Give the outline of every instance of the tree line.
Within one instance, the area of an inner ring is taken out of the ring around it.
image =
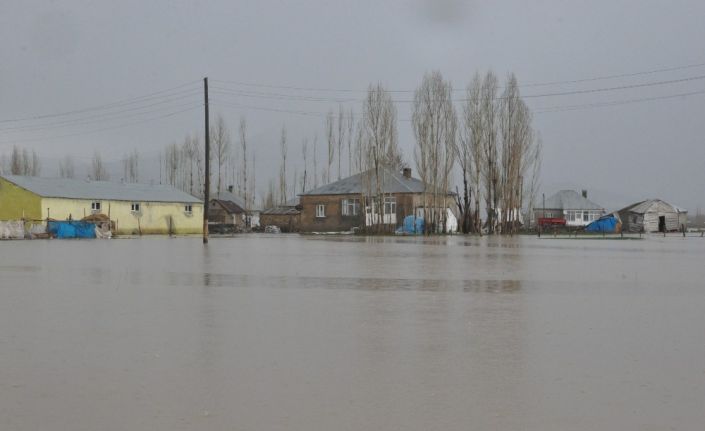
[[[532,126],[532,113],[521,96],[516,76],[510,73],[502,86],[494,72],[476,73],[459,98],[455,99],[452,84],[437,71],[425,74],[413,95],[410,120],[415,143],[411,159],[406,159],[399,147],[396,103],[389,90],[381,84],[370,84],[357,114],[341,105],[336,110],[329,110],[323,119],[321,140],[318,133],[301,139],[300,150],[289,153],[290,142],[286,126],[282,125],[279,141],[279,172],[269,178],[264,189],[259,191],[260,205],[264,208],[285,204],[292,197],[344,177],[360,173],[366,189],[361,198],[361,214],[367,208],[380,227],[387,216],[383,188],[389,170],[398,172],[412,160],[418,176],[425,185],[422,204],[428,232],[441,232],[447,230],[446,209],[451,196],[458,209],[460,229],[465,232],[513,233],[519,228],[521,208],[531,208],[537,191],[541,162],[541,141]],[[214,196],[229,189],[244,199],[248,210],[254,208],[257,189],[255,152],[248,147],[247,120],[241,116],[234,138],[222,115],[218,115],[209,130],[211,149],[211,187]],[[194,133],[166,146],[159,154],[159,182],[171,185],[195,196],[203,197],[205,165],[203,146],[199,134]],[[14,147],[10,157],[0,156],[0,172],[21,175],[40,175],[41,165],[36,152]],[[123,181],[138,182],[140,157],[135,149],[122,158]],[[109,180],[110,176],[99,153],[95,151],[87,175],[94,180]],[[73,158],[67,155],[59,163],[59,177],[75,178],[76,170]],[[452,186],[456,179],[462,186]],[[483,222],[481,215],[483,209],[486,215]]]

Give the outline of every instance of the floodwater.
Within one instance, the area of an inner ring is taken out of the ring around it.
[[[0,430],[469,430],[693,430],[705,427],[705,239],[654,237],[639,241],[515,238],[390,238],[269,236],[249,235],[215,239],[205,248],[198,238],[153,238],[101,241],[0,241]]]

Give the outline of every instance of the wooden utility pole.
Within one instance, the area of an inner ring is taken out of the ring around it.
[[[204,97],[205,119],[205,178],[204,197],[203,220],[203,244],[208,244],[208,218],[210,186],[210,153],[209,130],[209,114],[208,91],[208,78],[204,77]]]

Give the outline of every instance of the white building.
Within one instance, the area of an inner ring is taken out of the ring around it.
[[[604,208],[597,204],[587,199],[587,191],[583,189],[582,194],[572,190],[562,190],[545,199],[545,203],[539,202],[539,206],[534,209],[535,219],[546,218],[561,219],[565,220],[566,226],[575,227],[580,227],[585,226],[605,214]]]

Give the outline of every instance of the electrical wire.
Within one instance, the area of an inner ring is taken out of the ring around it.
[[[115,102],[108,103],[70,111],[49,114],[45,114],[18,118],[0,120],[0,123],[18,122],[38,120],[57,117],[68,116],[93,111],[103,110],[132,104],[163,97],[170,97],[190,92],[194,92],[196,88],[180,91],[175,93],[171,93],[175,90],[196,84],[199,81],[194,81],[167,89],[132,98],[120,100]],[[163,94],[165,93],[170,93],[172,94]]]
[[[137,111],[152,107],[170,103],[176,101],[186,99],[194,95],[186,95],[157,102],[142,106],[133,107],[117,111],[68,120],[38,125],[28,125],[0,128],[0,132],[14,133],[19,132],[44,130],[97,123],[132,117],[157,112],[166,109],[173,109],[191,105],[196,101],[192,101],[186,104],[181,104],[170,106],[169,105],[158,108],[126,115],[119,115],[128,112]]]
[[[178,114],[190,111],[202,107],[201,103],[191,106],[191,107],[159,116],[132,122],[130,122],[115,126],[90,130],[88,131],[49,137],[35,138],[21,139],[3,142],[0,142],[0,145],[7,145],[26,142],[44,141],[91,134],[105,131],[118,129],[162,119],[174,116]]]

